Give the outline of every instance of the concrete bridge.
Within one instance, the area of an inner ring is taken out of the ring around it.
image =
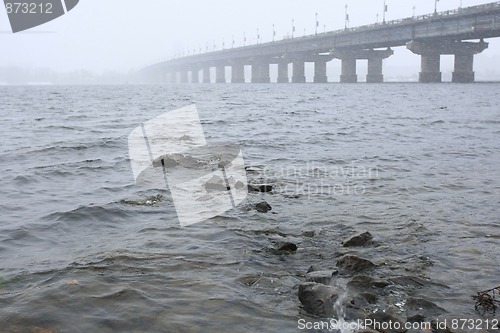
[[[292,64],[291,83],[305,83],[305,62],[314,62],[314,83],[327,83],[327,62],[337,59],[341,60],[341,73],[340,82],[349,83],[357,82],[356,64],[358,59],[367,59],[368,65],[367,82],[376,83],[383,82],[383,60],[393,55],[392,47],[406,46],[408,50],[421,57],[421,69],[419,81],[424,83],[441,82],[440,61],[441,55],[454,55],[455,61],[452,81],[462,83],[474,82],[473,60],[475,55],[485,50],[489,45],[482,39],[500,36],[500,1],[488,4],[444,12],[330,32],[295,38],[289,38],[278,41],[187,56],[160,62],[142,69],[138,73],[143,80],[173,83],[212,83],[211,68],[215,67],[215,77],[213,81],[217,83],[246,83],[245,66],[251,66],[251,83],[270,83],[270,65],[275,64],[278,68],[278,83],[290,83],[289,64]],[[226,67],[231,67],[231,76],[226,78]]]

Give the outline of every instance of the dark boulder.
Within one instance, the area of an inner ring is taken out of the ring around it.
[[[305,311],[312,315],[325,318],[329,318],[333,317],[333,306],[338,297],[338,290],[334,287],[312,282],[307,282],[299,285],[298,294],[299,299]]]
[[[272,207],[266,202],[264,201],[257,204],[256,204],[255,208],[258,212],[262,213],[266,213],[272,210]]]
[[[343,243],[344,248],[345,247],[361,247],[366,246],[372,243],[373,237],[369,232],[367,232],[354,236],[348,240]]]
[[[430,320],[439,316],[446,312],[446,310],[431,302],[424,299],[418,298],[408,298],[406,305],[406,309],[407,313],[408,321],[413,322],[420,322],[424,321],[423,318]]]
[[[340,269],[341,273],[353,274],[372,269],[377,266],[367,259],[361,258],[357,256],[353,255],[346,255],[337,261],[337,267]]]
[[[273,186],[272,185],[264,184],[252,184],[254,185],[248,184],[248,191],[251,192],[260,192],[265,193],[272,192],[273,188]]]
[[[306,274],[306,281],[319,283],[327,285],[331,282],[333,276],[339,272],[335,270],[330,270],[328,271],[316,271],[310,272]]]
[[[276,253],[279,254],[287,254],[294,253],[296,252],[298,248],[296,244],[289,242],[281,242],[277,244],[277,248],[275,250]]]

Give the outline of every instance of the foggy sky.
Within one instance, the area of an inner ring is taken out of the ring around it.
[[[0,9],[0,66],[16,66],[30,68],[45,68],[61,71],[88,70],[97,72],[110,71],[126,72],[143,66],[155,60],[181,51],[205,49],[208,42],[212,50],[214,42],[219,49],[224,39],[226,48],[230,47],[233,35],[237,46],[243,43],[243,32],[247,34],[247,43],[255,43],[258,27],[263,43],[272,39],[272,24],[276,26],[277,40],[291,32],[292,17],[295,21],[296,36],[302,36],[305,28],[308,34],[314,33],[316,11],[318,14],[321,32],[325,24],[327,31],[344,28],[344,7],[347,2],[351,27],[375,22],[378,12],[382,21],[383,0],[270,0],[239,1],[235,0],[184,0],[180,1],[162,0],[80,0],[79,5],[67,14],[53,21],[22,33],[12,34],[5,11]],[[389,8],[385,19],[390,20],[412,16],[414,6],[417,15],[432,13],[434,9],[434,0],[385,0]],[[394,68],[411,66],[418,69],[419,57],[402,48],[397,48],[394,56],[386,61],[386,66]],[[482,69],[481,63],[497,63],[500,58],[500,39],[488,39],[490,48],[477,56],[476,68]],[[458,8],[461,0],[439,0],[438,11]],[[487,0],[462,0],[464,7],[492,2]],[[451,66],[451,60],[444,59],[443,66]]]

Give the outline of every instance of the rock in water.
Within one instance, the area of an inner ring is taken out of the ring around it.
[[[257,203],[255,207],[258,212],[262,213],[266,213],[272,210],[272,208],[267,202],[263,201],[264,202]]]
[[[329,318],[333,317],[333,305],[338,297],[338,290],[334,287],[312,282],[307,282],[299,285],[298,296],[300,301],[303,306],[304,310],[313,315],[325,318]]]
[[[337,265],[341,270],[342,273],[354,274],[374,268],[376,266],[372,262],[366,259],[358,257],[354,255],[346,255],[337,261]]]
[[[307,273],[310,273],[316,271],[320,271],[322,270],[319,266],[315,265],[311,265],[307,271]]]
[[[248,187],[248,191],[251,192],[261,192],[265,193],[272,192],[273,188],[273,186],[272,185],[264,184],[255,184],[253,185],[249,184]]]
[[[345,247],[362,247],[368,245],[372,243],[373,237],[369,232],[365,232],[365,233],[360,234],[353,237],[343,243],[344,248]]]
[[[289,242],[281,242],[283,243],[279,243],[278,246],[277,251],[279,252],[283,252],[292,253],[296,252],[298,247],[297,246],[296,244]]]
[[[433,303],[424,299],[411,297],[407,299],[406,306],[406,311],[407,317],[409,322],[421,322],[425,320],[429,320],[435,318],[440,315],[446,312],[444,309]]]
[[[330,270],[328,271],[316,271],[310,272],[306,274],[306,281],[310,282],[314,282],[322,284],[329,285],[332,279],[333,275],[337,274],[339,272],[334,270]]]

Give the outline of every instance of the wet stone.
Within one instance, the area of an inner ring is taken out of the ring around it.
[[[354,255],[346,255],[337,261],[337,266],[342,273],[353,274],[364,271],[369,270],[375,267],[375,264],[368,260]]]
[[[338,271],[330,270],[328,271],[317,271],[309,272],[306,276],[306,281],[309,282],[314,282],[327,285],[331,282],[333,276],[338,273]]]
[[[427,287],[432,285],[445,287],[447,286],[436,284],[418,277],[412,276],[400,276],[398,277],[390,278],[389,281],[394,284],[406,287]]]
[[[264,201],[257,204],[256,204],[255,208],[258,212],[262,213],[266,213],[272,210],[272,207],[266,202]]]
[[[365,232],[365,233],[360,234],[353,237],[343,243],[344,248],[345,247],[363,247],[369,245],[373,243],[373,237],[369,232]]]
[[[212,190],[213,191],[229,191],[231,187],[227,187],[224,183],[223,179],[217,176],[213,176],[212,178],[205,183],[205,189],[208,191]]]
[[[248,187],[248,191],[251,192],[260,192],[265,193],[272,192],[273,188],[273,186],[268,184],[252,184],[254,185],[249,184]]]
[[[311,265],[307,271],[307,273],[310,273],[316,271],[320,271],[322,270],[321,267],[320,267],[316,265]]]
[[[307,231],[303,232],[302,236],[309,238],[315,237],[315,231]]]
[[[344,311],[345,311],[344,317],[345,316],[345,321],[350,321],[357,322],[358,320],[363,321],[367,314],[367,312],[360,308],[355,307],[351,306],[347,306]]]
[[[289,254],[294,253],[296,252],[298,248],[296,244],[289,242],[280,242],[282,243],[278,243],[277,248],[274,250],[275,254]]]
[[[264,170],[262,168],[255,166],[246,166],[245,169],[247,172],[248,173],[260,173]]]
[[[312,282],[307,282],[299,285],[298,296],[301,303],[305,311],[312,315],[325,318],[333,316],[333,305],[338,297],[338,290],[334,287]]]
[[[418,298],[409,298],[406,303],[406,306],[408,321],[415,322],[420,322],[422,318],[429,320],[430,319],[435,318],[440,315],[446,312],[446,310],[431,302],[424,299]]]
[[[360,294],[369,304],[376,304],[378,300],[378,296],[372,293],[368,292],[365,292]]]
[[[383,280],[378,280],[368,276],[360,275],[356,275],[347,283],[348,287],[360,290],[381,289],[386,287],[390,285],[391,284],[387,281]]]
[[[261,277],[256,275],[248,275],[250,276],[246,276],[238,278],[237,281],[247,286],[251,286],[253,285],[261,279]]]

